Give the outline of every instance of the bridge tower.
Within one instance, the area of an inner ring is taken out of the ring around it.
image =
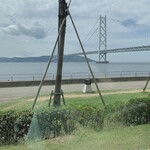
[[[97,63],[109,63],[107,60],[107,52],[105,53],[101,53],[101,50],[106,50],[107,48],[107,27],[106,16],[104,17],[103,18],[100,14],[99,32],[99,49],[98,54],[99,58]]]

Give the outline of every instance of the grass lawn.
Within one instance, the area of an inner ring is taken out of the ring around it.
[[[90,129],[85,129],[81,128],[72,135],[61,136],[57,138],[41,142],[37,148],[38,143],[34,143],[32,149],[31,146],[26,143],[21,143],[17,145],[13,145],[5,146],[0,147],[0,150],[51,150],[130,150],[128,149],[135,150],[146,150],[150,149],[150,124],[146,124],[148,125],[144,125],[138,126],[121,128],[109,129],[99,132],[94,131]]]
[[[72,107],[80,105],[94,105],[98,107],[103,107],[101,100],[99,97],[100,96],[95,96],[95,93],[89,94],[91,95],[90,97],[86,97],[86,94],[85,94],[78,92],[76,93],[65,93],[64,96],[68,96],[72,94],[77,95],[85,95],[85,97],[78,97],[72,98],[74,97],[69,97],[65,98],[65,99],[67,106],[71,106]],[[147,97],[148,93],[146,92],[141,92],[137,93],[127,93],[113,94],[103,95],[104,100],[107,106],[108,105],[114,104],[117,105],[120,103],[124,103],[128,102],[131,98],[134,98]],[[20,111],[22,110],[31,109],[33,102],[34,101],[29,101],[27,100],[35,98],[33,97],[29,97],[27,98],[26,98],[15,100],[11,102],[1,103],[0,106],[0,111],[16,110]],[[48,98],[43,101],[41,101],[37,100],[36,106],[35,109],[48,109],[49,96],[47,95],[43,95],[39,97],[44,97],[48,96],[46,97]],[[106,93],[111,91],[105,91],[102,93]],[[115,90],[114,92],[116,92]]]

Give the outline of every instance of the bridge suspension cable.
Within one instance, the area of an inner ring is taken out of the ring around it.
[[[98,27],[99,17],[94,23],[92,27],[86,35],[82,41],[83,45],[85,45],[93,36],[98,30],[100,28]],[[78,46],[73,50],[76,52],[80,46]],[[69,55],[71,54],[66,54]]]
[[[94,30],[95,26],[96,26],[99,20],[98,18],[91,29],[85,37],[82,43],[85,44],[94,34],[98,28],[98,27]],[[93,30],[94,30],[94,31]],[[93,31],[93,32],[92,31]],[[89,37],[88,37],[89,36]]]

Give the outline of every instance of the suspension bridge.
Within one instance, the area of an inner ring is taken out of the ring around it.
[[[132,46],[120,48],[107,48],[107,21],[106,16],[104,17],[100,16],[99,21],[99,49],[97,50],[88,50],[86,53],[87,55],[96,54],[98,55],[98,63],[109,63],[109,61],[107,59],[107,54],[112,53],[131,52],[146,51],[150,51],[150,44],[146,43],[141,43],[140,41],[140,44],[141,46]],[[140,34],[144,34],[142,32],[145,30],[145,33],[147,37],[146,38],[148,38],[148,36],[149,36],[147,31],[146,30],[147,29],[149,29],[149,25],[133,24],[129,22],[125,22],[127,23],[124,23],[124,25],[127,24],[130,26],[133,25],[133,26],[137,26],[138,28],[142,26],[142,30],[143,30]],[[67,55],[74,55],[72,56],[79,55],[83,55],[83,53],[74,53],[70,54]],[[95,31],[97,31],[98,30],[94,30],[94,31],[91,35],[89,39],[94,35]],[[123,26],[123,22],[116,20],[114,21],[119,22],[120,22]],[[149,39],[145,39],[147,40]],[[139,41],[138,44],[139,45]],[[144,30],[143,29],[144,27]],[[88,34],[89,36],[89,33]]]

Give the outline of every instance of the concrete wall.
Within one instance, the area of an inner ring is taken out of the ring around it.
[[[148,80],[148,77],[118,77],[116,78],[99,78],[95,80],[98,82],[118,82],[133,81],[144,81]],[[0,82],[0,87],[14,87],[29,86],[38,86],[40,83],[40,81],[12,81],[14,82],[9,81],[7,82]],[[84,83],[84,80],[86,79],[64,79],[66,80],[62,80],[62,84],[73,84]],[[44,85],[55,85],[55,80],[45,80],[43,84]],[[93,80],[92,81],[93,83]]]

